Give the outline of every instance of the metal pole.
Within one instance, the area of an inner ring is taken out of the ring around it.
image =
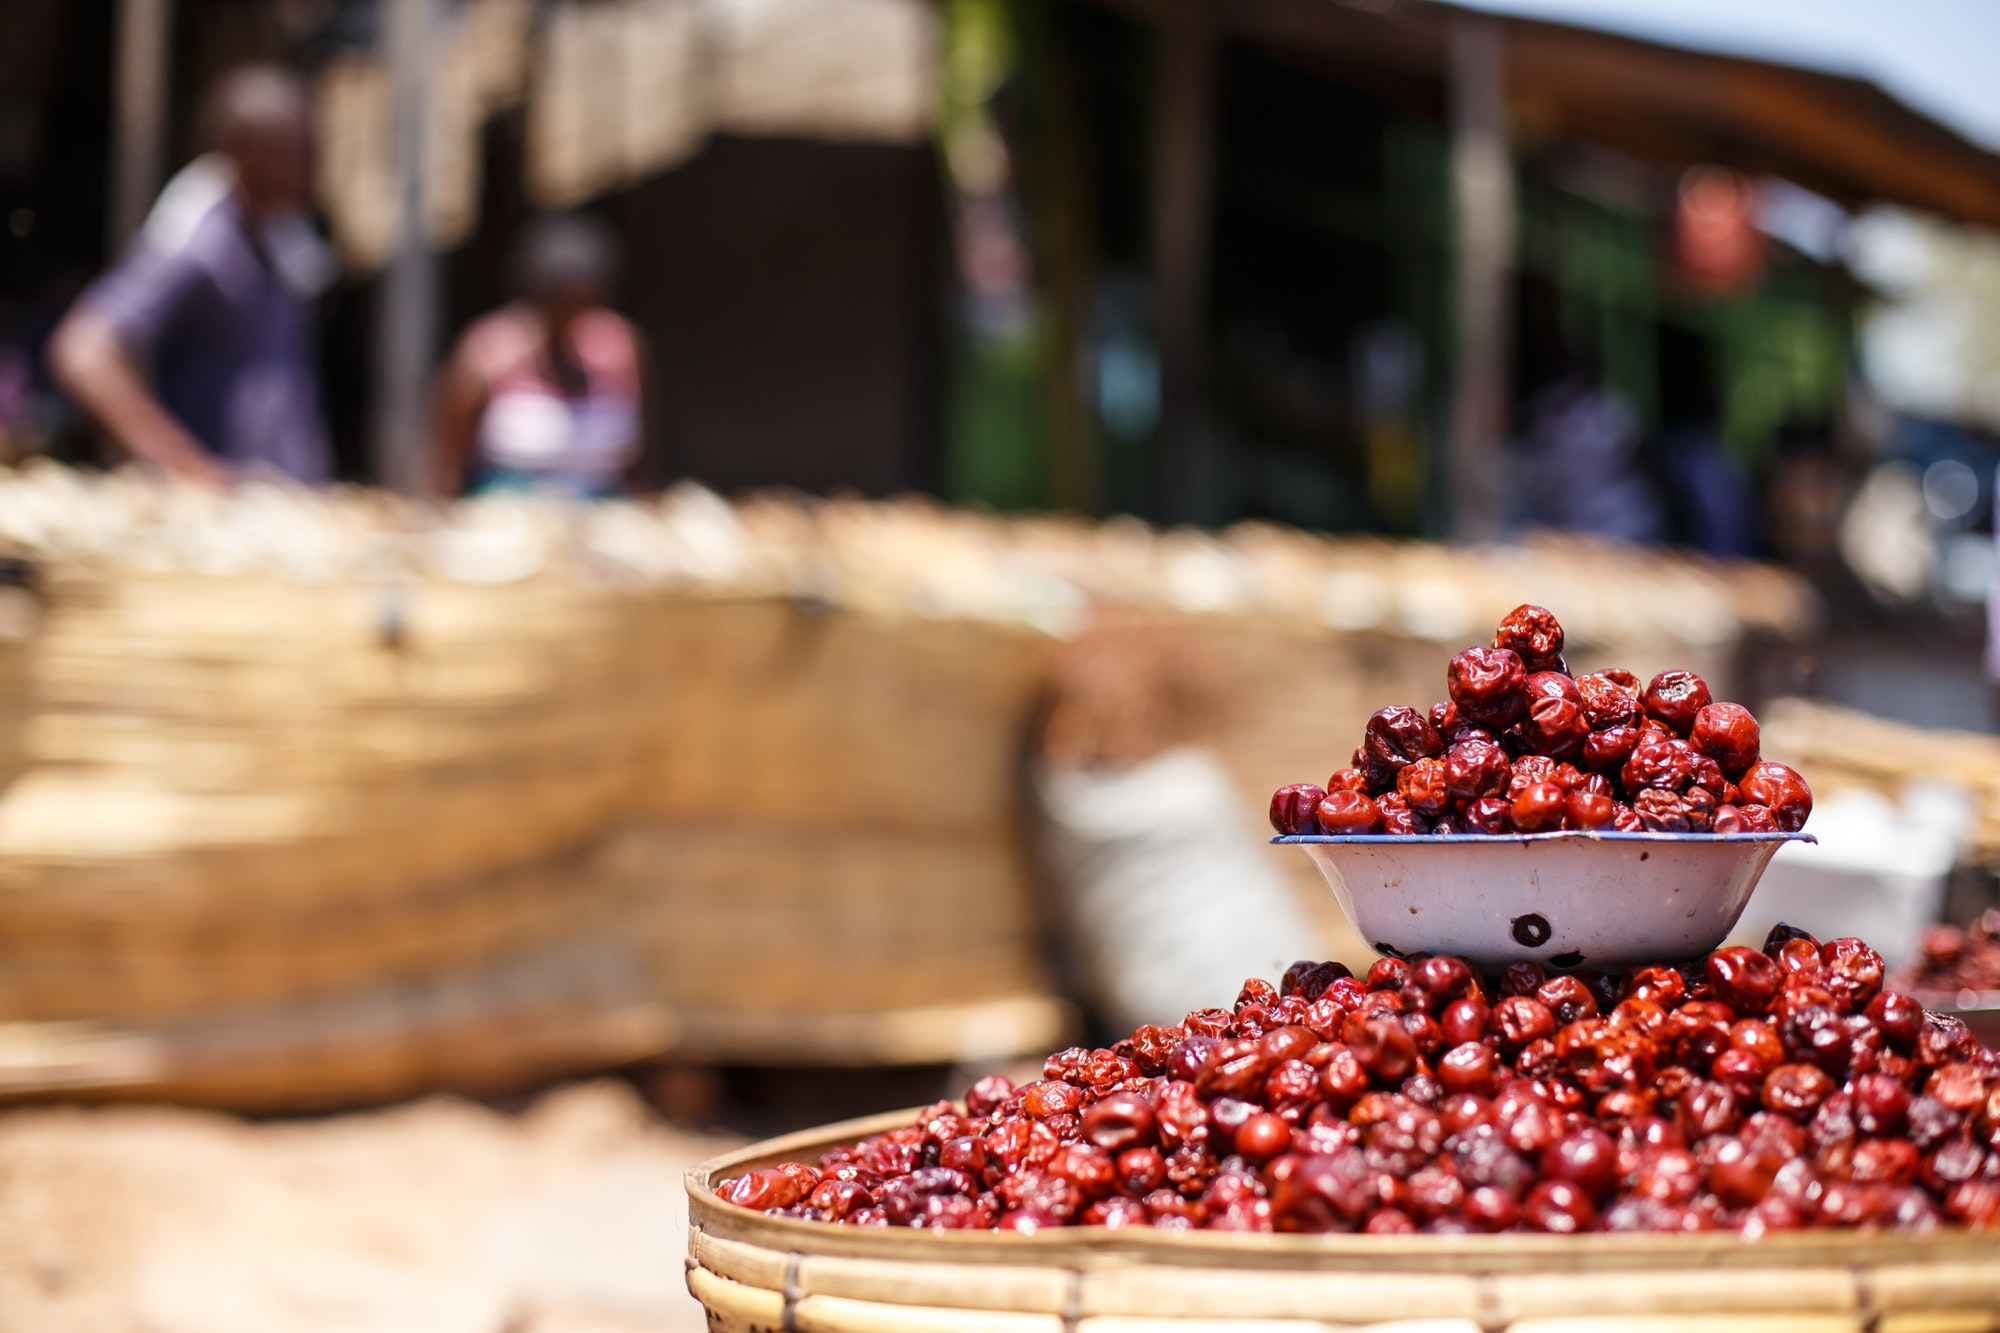
[[[170,68],[170,37],[173,13],[172,0],[122,0],[118,3],[114,80],[114,145],[107,238],[109,250],[115,254],[140,227],[161,184],[165,152]]]
[[[1153,118],[1151,220],[1160,364],[1160,517],[1167,522],[1189,522],[1202,517],[1207,360],[1206,330],[1212,202],[1215,41],[1207,0],[1188,0],[1168,15],[1157,31]]]
[[[407,493],[419,490],[428,434],[427,386],[436,342],[438,315],[438,269],[425,232],[423,210],[425,95],[433,0],[385,0],[382,6],[391,102],[392,165],[398,200],[397,235],[378,290],[373,455],[375,481],[391,489]]]
[[[1462,541],[1489,541],[1498,535],[1501,518],[1498,489],[1499,453],[1508,418],[1508,354],[1515,197],[1506,133],[1504,39],[1500,23],[1482,16],[1459,16],[1453,28],[1450,94],[1453,125],[1452,170],[1456,211],[1456,351],[1449,440],[1453,536]]]

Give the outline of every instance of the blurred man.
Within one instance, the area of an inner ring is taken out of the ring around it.
[[[644,454],[647,408],[640,341],[629,322],[602,304],[616,274],[616,245],[607,228],[588,217],[567,216],[541,220],[524,235],[514,259],[514,279],[521,298],[475,321],[464,332],[439,378],[431,472],[431,487],[442,496],[456,495],[461,489],[551,490],[587,498],[616,494],[629,483]]]
[[[328,479],[329,455],[319,405],[307,284],[282,256],[295,252],[309,178],[310,129],[306,91],[296,76],[277,66],[248,66],[226,75],[210,92],[203,123],[216,151],[176,181],[124,259],[85,292],[51,341],[50,364],[60,384],[121,449],[181,479],[221,487],[245,471],[271,470],[310,484]]]

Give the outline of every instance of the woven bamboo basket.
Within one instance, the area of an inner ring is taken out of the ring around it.
[[[1063,1044],[1074,1020],[1043,972],[1032,877],[1012,831],[1014,757],[1050,639],[1022,628],[958,622],[901,624],[759,600],[589,587],[549,576],[503,586],[291,581],[90,568],[51,570],[41,630],[23,647],[0,643],[0,763],[19,732],[25,768],[0,800],[0,1096],[145,1094],[262,1111],[372,1101],[442,1087],[481,1091],[577,1069],[649,1058],[863,1064],[1002,1059]],[[827,949],[857,981],[833,1001],[782,962]]]
[[[48,578],[49,614],[29,653],[28,750],[34,765],[0,798],[0,1019],[162,1025],[457,974],[592,927],[611,909],[606,894],[582,876],[578,851],[619,819],[650,770],[661,730],[645,661],[623,649],[619,598],[553,586],[427,588],[390,594],[375,585],[69,571]]]
[[[1831,791],[1846,787],[1868,787],[1894,799],[1904,782],[1945,780],[1962,785],[1975,800],[1976,818],[1971,834],[1971,857],[1987,867],[2000,867],[2000,737],[1946,728],[1918,728],[1827,703],[1798,698],[1775,700],[1763,713],[1763,748],[1765,753],[1809,772],[1816,790]]]
[[[1412,1237],[1233,1235],[1087,1229],[1024,1236],[854,1228],[765,1217],[716,1199],[710,1183],[771,1162],[814,1158],[828,1148],[908,1123],[913,1111],[838,1124],[745,1148],[702,1165],[688,1174],[691,1229],[688,1282],[717,1333],[858,1333],[872,1329],[915,1333],[1301,1333],[1333,1329],[1412,1333],[1982,1333],[2000,1326],[2000,1237],[1952,1232],[1916,1236],[1807,1232],[1747,1242],[1733,1235]]]
[[[852,997],[857,1012],[1044,994],[1030,872],[1013,836],[1013,768],[1047,636],[974,624],[887,626],[858,617],[805,615],[786,604],[525,587],[419,589],[405,596],[400,644],[377,641],[378,589],[138,575],[57,580],[48,628],[36,647],[35,766],[0,802],[0,1020],[160,1020],[474,966],[614,912],[653,933],[662,1000],[712,1009],[753,993],[759,1010],[818,1011],[824,997],[754,986],[753,943],[782,956],[803,945],[838,945],[860,973],[899,978]],[[921,955],[930,970],[864,966]]]

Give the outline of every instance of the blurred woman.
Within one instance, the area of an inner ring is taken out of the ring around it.
[[[602,303],[616,275],[616,245],[606,226],[591,218],[567,215],[538,222],[523,235],[513,266],[519,299],[475,321],[465,330],[439,377],[429,482],[438,496],[497,490],[549,490],[587,498],[614,495],[629,485],[644,453],[648,407],[640,339],[630,323]]]

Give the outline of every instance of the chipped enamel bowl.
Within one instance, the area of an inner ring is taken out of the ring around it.
[[[1271,841],[1303,848],[1323,874],[1349,920],[1377,952],[1398,956],[1422,952],[1455,954],[1490,972],[1516,960],[1533,960],[1555,968],[1591,967],[1607,970],[1639,964],[1695,958],[1720,945],[1738,919],[1767,863],[1785,841],[1815,841],[1803,833],[1679,834],[1607,831],[1504,835],[1354,836],[1290,836]]]

